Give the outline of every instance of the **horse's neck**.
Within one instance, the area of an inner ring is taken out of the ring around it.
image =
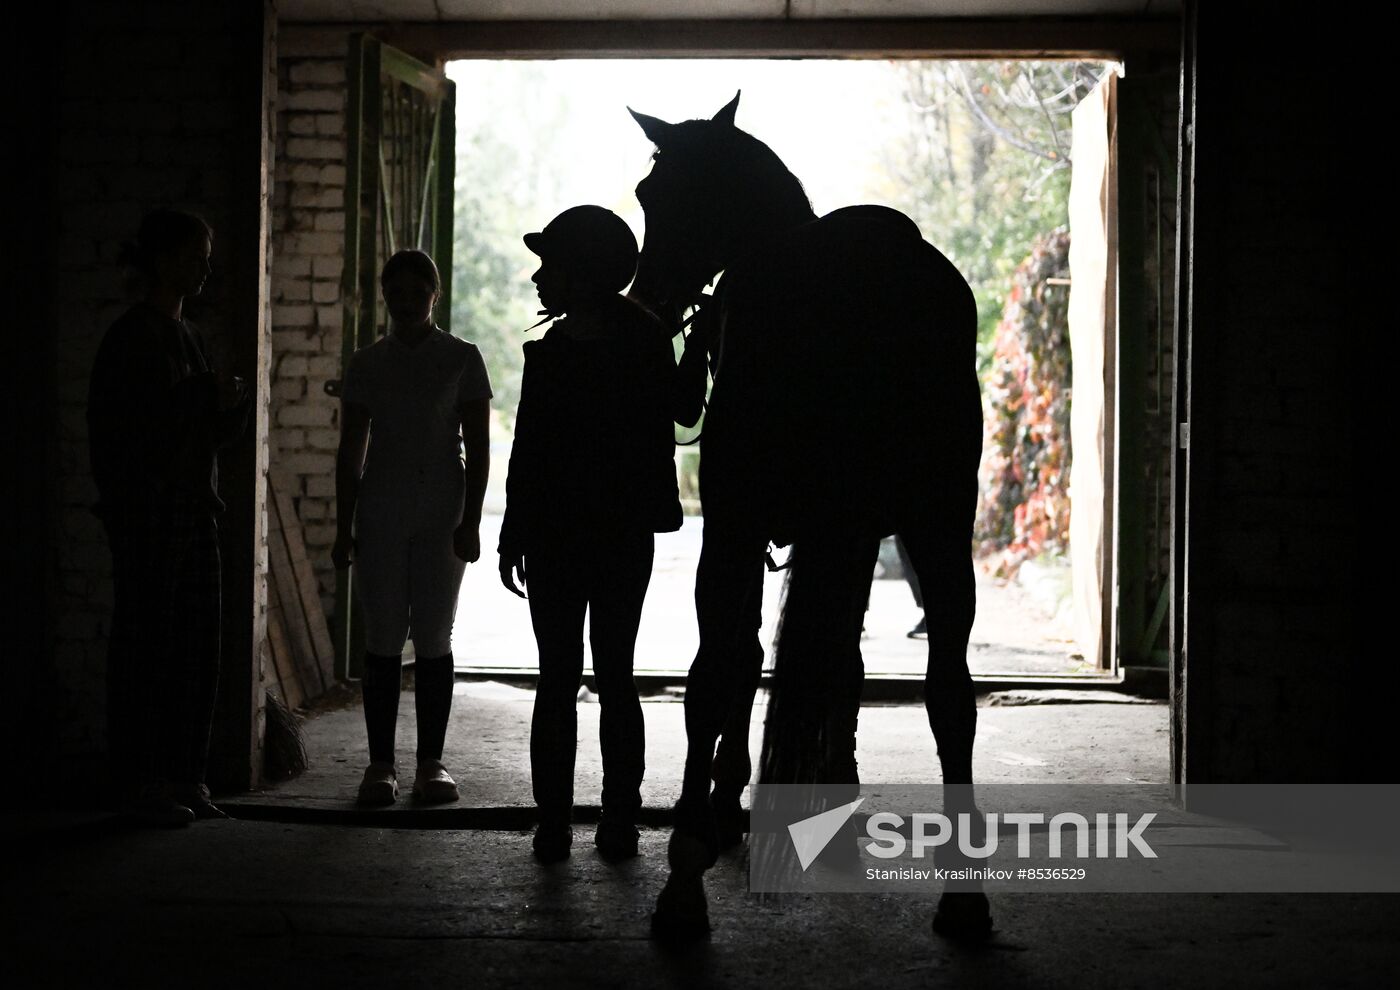
[[[781,217],[748,217],[749,223],[736,231],[735,235],[725,254],[726,259],[725,270],[747,259],[765,254],[772,244],[797,227],[818,219],[814,213],[808,210],[804,213]]]

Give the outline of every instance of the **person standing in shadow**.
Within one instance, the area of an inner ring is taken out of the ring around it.
[[[923,600],[921,586],[911,558],[900,537],[896,535],[891,538],[900,563],[902,576],[909,588],[913,597],[916,609],[920,610],[920,616],[916,624],[905,636],[910,639],[927,639],[926,618],[923,614]],[[868,614],[870,604],[870,600],[867,594],[865,610]],[[863,624],[862,629],[862,639],[865,635],[865,628]]]
[[[926,617],[923,613],[924,605],[921,585],[911,558],[902,540],[897,535],[893,537],[897,554],[901,564],[902,574],[913,596],[915,607],[920,613],[916,624],[905,636],[911,639],[927,639]]]
[[[674,358],[669,334],[649,312],[619,294],[632,280],[639,254],[635,239],[624,220],[599,206],[577,206],[565,211],[524,242],[542,261],[533,278],[546,318],[557,318],[541,340],[524,344],[526,361],[507,483],[507,505],[499,542],[501,580],[507,589],[524,598],[520,585],[528,585],[531,616],[539,651],[539,675],[531,731],[532,784],[540,821],[533,839],[534,854],[543,862],[561,861],[570,853],[577,726],[576,700],[583,672],[583,624],[588,612],[594,674],[601,708],[602,815],[594,843],[605,860],[618,861],[638,855],[640,788],[644,773],[644,721],[633,673],[635,643],[653,562],[654,533],[679,530],[682,520],[674,461],[674,431],[670,408]]]
[[[391,321],[390,333],[354,353],[347,367],[342,391],[341,431],[337,462],[337,538],[331,555],[338,570],[354,565],[354,585],[364,618],[366,651],[361,682],[370,761],[358,790],[358,803],[372,807],[392,804],[398,796],[395,742],[404,644],[411,634],[415,649],[416,773],[412,796],[422,804],[457,801],[459,789],[442,761],[454,685],[451,633],[465,565],[480,559],[480,517],[489,469],[489,402],[492,392],[484,363],[476,346],[436,327],[431,316],[441,293],[440,274],[431,257],[419,250],[401,250],[385,262],[380,284]]]
[[[184,315],[185,300],[200,294],[211,271],[212,230],[202,217],[164,208],[147,214],[127,255],[144,280],[145,296],[110,327],[102,339],[91,374],[87,412],[92,473],[100,496],[95,509],[105,528],[113,560],[114,607],[109,642],[107,681],[108,737],[114,777],[127,810],[148,825],[181,826],[201,818],[227,818],[211,801],[205,775],[220,667],[221,567],[217,517],[224,507],[218,493],[216,452],[245,433],[253,398],[242,379],[216,377],[200,332]]]

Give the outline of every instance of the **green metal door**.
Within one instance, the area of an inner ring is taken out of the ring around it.
[[[435,315],[438,325],[450,331],[450,300],[453,236],[453,181],[455,157],[455,87],[442,70],[426,65],[368,35],[351,36],[347,70],[346,222],[342,296],[344,306],[342,368],[356,349],[370,344],[387,329],[387,318],[378,288],[378,275],[385,261],[397,250],[416,247],[431,254],[442,275],[442,295]],[[348,677],[358,677],[363,652],[360,624],[348,570],[338,573],[335,639],[339,671]]]

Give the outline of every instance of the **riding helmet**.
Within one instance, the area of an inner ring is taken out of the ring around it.
[[[567,209],[552,220],[539,232],[524,235],[525,245],[544,260],[561,265],[574,274],[594,281],[608,292],[620,292],[631,282],[637,267],[639,252],[636,240],[628,224],[611,211],[597,205],[583,205]]]

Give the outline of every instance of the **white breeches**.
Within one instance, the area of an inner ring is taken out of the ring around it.
[[[451,632],[465,564],[453,552],[452,536],[462,517],[464,479],[460,470],[454,476],[417,480],[397,479],[391,492],[363,491],[356,511],[353,583],[364,617],[366,650],[375,655],[400,656],[406,640],[412,638],[417,657],[441,657],[451,652]]]

